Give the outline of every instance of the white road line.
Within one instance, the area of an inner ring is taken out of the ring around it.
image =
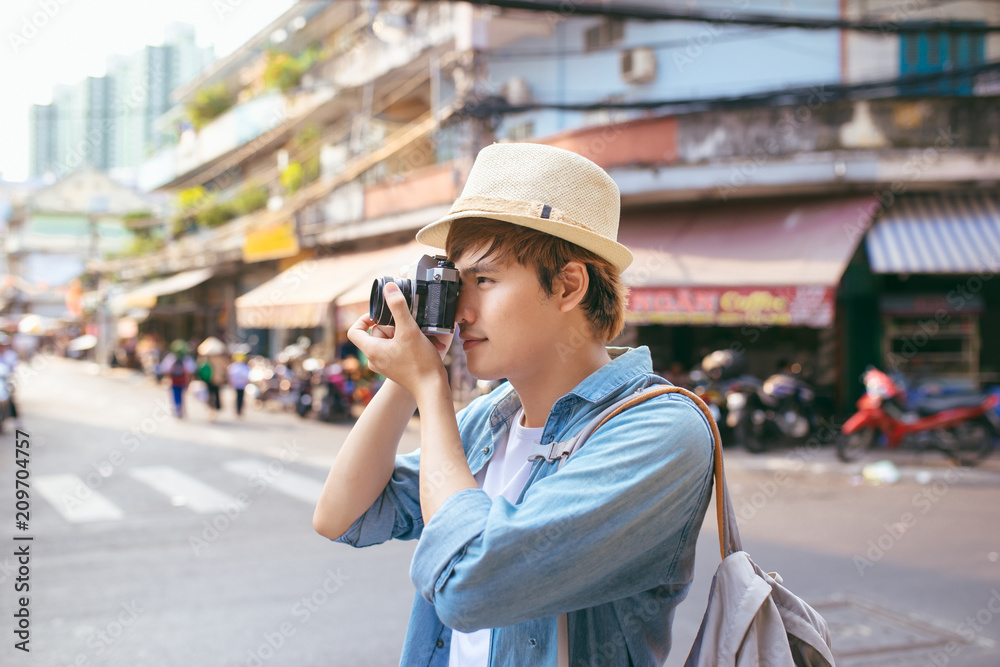
[[[36,476],[32,481],[34,488],[67,520],[73,523],[82,523],[99,521],[120,520],[124,515],[121,509],[102,495],[89,487],[79,478],[70,474]]]
[[[313,478],[289,471],[281,461],[274,461],[270,463],[256,459],[229,460],[223,467],[230,472],[247,478],[255,485],[263,484],[268,488],[272,488],[284,494],[314,505],[318,500],[323,487],[323,483]]]
[[[150,466],[130,469],[129,473],[132,477],[169,497],[173,505],[186,507],[198,513],[214,513],[221,512],[240,506],[235,498],[217,490],[169,466]]]

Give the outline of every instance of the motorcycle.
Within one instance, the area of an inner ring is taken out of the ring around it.
[[[1000,439],[1000,416],[997,412],[1000,396],[976,394],[954,395],[935,398],[924,398],[913,404],[907,402],[907,387],[900,377],[898,383],[877,368],[869,368],[864,375],[865,393],[857,402],[858,411],[842,426],[842,434],[837,447],[839,458],[845,462],[856,461],[881,438],[889,449],[899,449],[904,443],[916,449],[930,449],[940,451],[959,465],[974,465],[991,453]]]
[[[326,388],[326,392],[320,403],[318,416],[322,421],[330,423],[335,422],[351,421],[353,417],[351,410],[352,401],[350,391],[349,380],[345,374],[342,366],[338,363],[333,363],[324,370]]]
[[[294,399],[295,412],[301,417],[306,417],[312,409],[314,404],[314,387],[321,382],[321,372],[324,366],[323,360],[316,358],[308,358],[302,364],[301,371],[295,375],[291,385],[290,391]]]
[[[731,399],[732,392],[742,391],[744,387],[759,381],[749,375],[741,374],[745,367],[745,361],[742,354],[729,350],[718,350],[709,354],[702,360],[700,367],[691,371],[690,378],[694,390],[705,402],[720,428],[724,441],[728,441],[730,429],[735,425],[730,412],[730,400],[734,406],[738,405],[738,399]]]
[[[763,383],[755,384],[746,382],[731,393],[729,399],[729,417],[737,442],[753,453],[760,453],[766,450],[771,441],[803,441],[815,435],[822,442],[829,439],[828,430],[824,428],[817,415],[815,393],[809,384],[790,373],[781,372],[770,376]]]

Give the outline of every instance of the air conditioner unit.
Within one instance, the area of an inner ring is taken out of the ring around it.
[[[656,73],[656,59],[654,51],[647,47],[641,47],[621,51],[621,75],[625,82],[633,84],[648,83],[655,79]]]
[[[505,82],[502,89],[502,93],[508,104],[512,106],[520,106],[529,104],[533,101],[531,89],[528,83],[522,77],[512,77]]]

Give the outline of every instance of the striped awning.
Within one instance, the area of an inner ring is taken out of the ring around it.
[[[990,193],[938,193],[900,196],[886,211],[867,234],[866,244],[872,272],[878,273],[954,274],[1000,272],[1000,196]]]

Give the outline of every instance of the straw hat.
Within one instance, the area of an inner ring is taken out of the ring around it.
[[[541,231],[574,243],[609,261],[621,273],[633,260],[632,252],[617,242],[620,208],[620,195],[617,185],[605,171],[589,160],[572,152],[546,145],[525,143],[506,143],[489,145],[478,154],[462,193],[445,216],[420,230],[416,237],[420,243],[444,249],[451,223],[459,219],[480,217],[512,223]]]

